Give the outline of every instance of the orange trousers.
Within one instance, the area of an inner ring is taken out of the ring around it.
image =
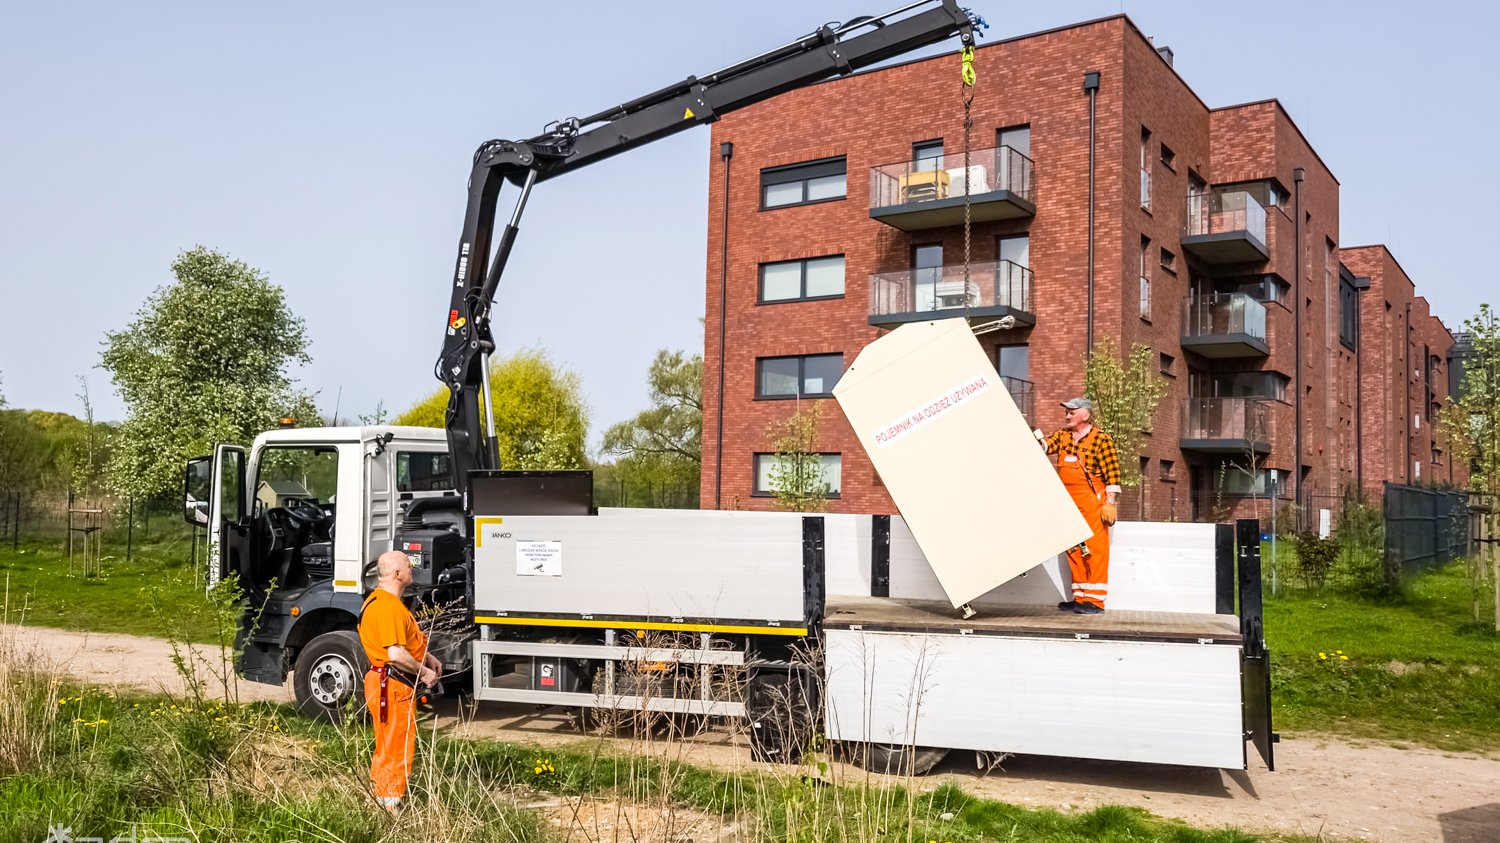
[[[382,724],[380,714],[381,676],[374,672],[366,672],[365,677],[365,693],[367,706],[374,725],[375,744],[371,765],[371,775],[374,796],[378,799],[400,798],[405,796],[413,761],[416,739],[415,692],[411,687],[392,679],[387,682],[386,693],[387,700],[386,721]]]
[[[1089,551],[1086,555],[1078,546],[1067,550],[1067,557],[1073,582],[1073,598],[1075,602],[1088,603],[1103,608],[1108,588],[1109,540],[1108,528],[1101,519],[1102,497],[1091,486],[1077,456],[1065,456],[1060,460],[1058,469],[1061,480],[1092,531],[1092,536],[1083,543]]]

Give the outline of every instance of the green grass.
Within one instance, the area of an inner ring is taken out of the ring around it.
[[[1272,654],[1274,722],[1279,731],[1328,733],[1341,736],[1426,745],[1447,750],[1492,752],[1500,750],[1500,640],[1491,623],[1474,621],[1472,590],[1461,562],[1414,580],[1401,597],[1378,601],[1336,595],[1268,597],[1265,606],[1266,634]]]
[[[1254,835],[1232,829],[1202,830],[1134,808],[1107,806],[1074,815],[972,797],[950,783],[923,794],[908,790],[895,780],[824,781],[811,777],[812,767],[762,772],[715,771],[673,762],[656,746],[630,756],[610,755],[597,740],[549,750],[486,739],[424,738],[418,753],[408,814],[394,824],[373,807],[363,787],[372,742],[367,727],[337,728],[300,720],[289,707],[260,704],[229,706],[149,695],[131,696],[38,682],[10,682],[5,703],[28,714],[32,729],[46,733],[46,752],[20,769],[0,767],[0,839],[42,840],[53,823],[69,824],[76,835],[155,834],[226,840],[467,840],[536,843],[556,839],[539,813],[518,806],[548,796],[565,801],[587,796],[669,812],[684,809],[737,826],[739,839],[815,843],[832,840],[973,843],[978,841],[1224,843],[1305,839]]]
[[[11,623],[23,619],[27,624],[74,630],[133,634],[158,637],[169,633],[200,644],[214,641],[214,627],[203,592],[202,572],[189,564],[190,547],[185,525],[167,523],[159,517],[153,520],[154,534],[142,541],[138,531],[127,563],[124,531],[110,531],[103,544],[100,569],[92,575],[84,570],[80,554],[70,566],[63,537],[27,538],[16,551],[8,543],[0,548],[0,583]]]

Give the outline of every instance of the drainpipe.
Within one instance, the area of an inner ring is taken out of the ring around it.
[[[1369,289],[1372,283],[1370,277],[1362,276],[1355,279],[1356,302],[1355,338],[1356,378],[1356,486],[1360,498],[1364,499],[1363,470],[1364,459],[1363,442],[1362,375],[1362,359],[1364,351],[1362,343],[1362,299],[1364,291]]]
[[[1100,79],[1100,71],[1089,71],[1084,74],[1083,90],[1089,99],[1089,135],[1087,237],[1087,313],[1086,350],[1091,353],[1095,344],[1095,229],[1096,149],[1096,105]]]
[[[720,153],[723,166],[723,199],[721,229],[721,270],[717,388],[716,455],[715,468],[715,509],[722,509],[722,468],[724,435],[723,430],[725,395],[725,366],[727,311],[727,255],[729,228],[729,188],[730,166],[734,145],[730,142],[721,142]]]
[[[1410,366],[1410,353],[1412,342],[1411,314],[1413,305],[1408,300],[1404,309],[1405,318],[1403,362],[1403,376],[1402,381],[1404,392],[1406,443],[1405,465],[1403,470],[1409,484],[1413,483],[1412,469],[1413,457],[1412,449],[1413,441],[1413,418],[1411,397],[1412,387],[1412,370]]]
[[[1304,451],[1303,429],[1304,425],[1304,403],[1302,341],[1302,315],[1304,304],[1300,286],[1302,271],[1303,253],[1302,236],[1303,215],[1300,205],[1300,194],[1305,175],[1304,168],[1298,167],[1293,170],[1294,190],[1294,380],[1296,387],[1295,401],[1294,458],[1293,471],[1295,475],[1294,503],[1301,519],[1305,497],[1302,467]]]

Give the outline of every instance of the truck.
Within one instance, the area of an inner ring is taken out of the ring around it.
[[[260,434],[248,449],[224,443],[186,465],[184,518],[207,529],[209,584],[233,575],[244,596],[236,669],[248,680],[282,685],[290,674],[298,710],[309,717],[335,719],[357,705],[366,661],[356,633],[359,606],[374,583],[374,559],[392,548],[412,558],[415,581],[407,596],[445,667],[444,691],[487,701],[560,706],[581,714],[648,712],[674,717],[743,719],[756,759],[794,761],[815,732],[854,750],[852,757],[880,771],[925,772],[950,749],[1050,754],[1222,767],[1246,767],[1249,740],[1272,765],[1268,662],[1259,615],[1258,527],[1242,523],[1237,545],[1230,525],[1118,525],[1116,554],[1148,562],[1122,568],[1107,618],[1082,632],[1044,610],[1063,593],[1067,569],[1056,557],[971,602],[979,617],[954,618],[930,561],[900,515],[598,509],[588,471],[510,471],[500,467],[488,386],[491,304],[536,184],[795,88],[856,70],[955,36],[969,49],[984,21],[949,0],[921,0],[887,14],[824,26],[790,44],[581,119],[568,118],[527,141],[487,140],[475,153],[436,376],[451,390],[444,429],[379,425],[277,429]],[[498,196],[506,180],[520,187],[509,222],[495,232]],[[1089,706],[1113,705],[1114,715],[1079,728]],[[1161,578],[1162,559],[1174,562],[1175,579]]]

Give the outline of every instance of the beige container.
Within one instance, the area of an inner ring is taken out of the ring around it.
[[[841,378],[833,392],[952,604],[958,608],[1089,537],[1090,531],[964,318],[905,324],[865,348]]]

